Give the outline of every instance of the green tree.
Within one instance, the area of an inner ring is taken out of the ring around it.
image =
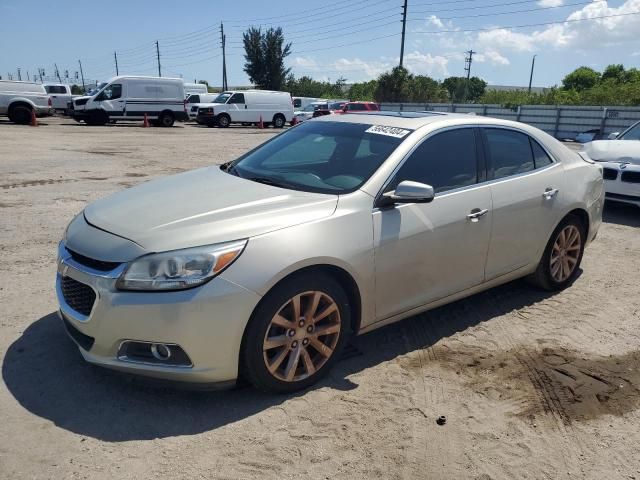
[[[270,28],[264,32],[259,28],[251,27],[243,35],[243,40],[245,51],[245,59],[244,70],[253,84],[263,89],[274,90],[281,90],[291,70],[285,67],[284,60],[291,52],[291,43],[285,44],[284,36],[281,28]]]
[[[573,90],[580,92],[593,87],[599,82],[601,76],[600,73],[589,67],[582,66],[565,76],[562,81],[564,90]]]
[[[351,85],[348,92],[348,96],[350,100],[361,101],[369,101],[374,100],[376,90],[378,86],[378,80],[370,80],[372,81],[365,82],[355,83]]]
[[[478,102],[483,95],[485,91],[487,83],[483,80],[476,76],[472,76],[467,83],[466,77],[448,77],[443,81],[443,85],[446,89],[448,91],[450,100],[455,103],[464,102]]]
[[[379,102],[406,102],[409,98],[409,89],[413,76],[403,67],[398,66],[393,68],[391,72],[387,72],[380,75],[377,82],[378,84],[375,93],[375,100]]]
[[[85,93],[85,91],[81,86],[74,84],[71,87],[71,91],[72,95],[84,95]]]
[[[427,76],[417,75],[419,76],[414,76],[409,86],[409,102],[432,102],[434,103],[447,101],[447,91],[442,84]]]
[[[616,82],[625,82],[625,67],[621,64],[611,64],[606,67],[601,76],[600,80],[604,81],[608,80],[612,80]]]

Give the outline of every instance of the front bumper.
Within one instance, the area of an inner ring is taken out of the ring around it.
[[[86,343],[77,335],[71,334],[85,360],[94,364],[121,371],[170,381],[202,384],[229,383],[237,378],[241,340],[246,324],[259,300],[260,296],[218,276],[200,287],[176,292],[142,292],[122,291],[115,289],[115,282],[127,265],[122,264],[110,271],[95,270],[74,260],[61,242],[59,246],[56,290],[61,316],[68,324],[66,332],[70,333],[69,326],[94,341]],[[124,359],[119,354],[122,344],[127,341],[180,345],[191,361],[191,366],[175,366]],[[65,276],[89,287],[95,292],[95,301],[86,316],[74,309],[65,299],[62,282]]]
[[[617,162],[601,162],[605,175],[604,185],[605,191],[605,199],[640,206],[640,165],[628,164]]]

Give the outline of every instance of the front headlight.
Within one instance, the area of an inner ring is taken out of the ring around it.
[[[244,240],[232,242],[147,255],[131,262],[118,280],[116,285],[119,290],[144,290],[148,291],[159,290],[164,291],[188,289],[205,283],[221,272],[233,262],[242,252],[248,241]]]

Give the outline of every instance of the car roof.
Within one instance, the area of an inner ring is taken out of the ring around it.
[[[352,123],[359,123],[373,125],[382,125],[401,128],[417,129],[430,124],[456,125],[463,124],[487,124],[509,126],[527,130],[527,126],[522,123],[470,114],[463,114],[432,111],[410,112],[378,111],[371,111],[367,112],[350,113],[347,115],[327,115],[315,118],[314,121],[328,121]]]

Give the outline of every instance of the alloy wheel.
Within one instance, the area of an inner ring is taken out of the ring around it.
[[[571,224],[564,227],[557,236],[552,248],[550,259],[550,269],[551,275],[556,282],[562,282],[568,279],[574,271],[578,263],[581,247],[581,234],[578,228]]]
[[[263,358],[268,371],[277,379],[286,382],[295,382],[303,380],[317,372],[332,357],[340,336],[341,326],[340,311],[335,301],[326,293],[318,291],[308,291],[299,294],[288,300],[272,318],[265,335],[263,343]]]

